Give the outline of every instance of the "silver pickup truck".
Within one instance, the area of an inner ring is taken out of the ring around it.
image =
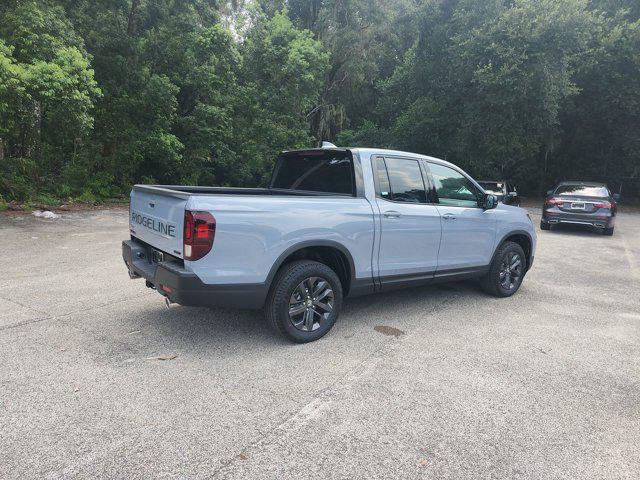
[[[169,302],[190,306],[221,306],[265,309],[266,318],[274,328],[296,343],[312,341],[324,336],[337,320],[344,298],[402,287],[477,277],[484,289],[492,295],[506,297],[516,293],[533,262],[536,245],[535,229],[526,210],[498,203],[495,196],[487,193],[461,169],[443,160],[411,153],[377,149],[347,149],[332,147],[284,152],[277,159],[269,188],[228,188],[185,186],[136,185],[131,192],[130,239],[122,242],[123,256],[131,278],[145,277],[147,286],[156,290]]]

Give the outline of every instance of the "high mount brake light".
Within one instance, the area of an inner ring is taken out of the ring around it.
[[[324,151],[305,151],[303,152],[299,152],[298,155],[303,157],[306,156],[315,156],[313,155],[321,156],[326,154],[326,152]]]
[[[211,250],[215,236],[216,224],[215,218],[209,212],[197,212],[185,211],[184,222],[184,233],[183,237],[184,245],[184,259],[192,261],[198,260],[202,258]]]

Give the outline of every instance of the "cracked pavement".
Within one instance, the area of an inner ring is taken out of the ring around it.
[[[28,215],[0,215],[0,478],[378,478],[640,478],[640,213],[620,213],[613,238],[573,228],[540,233],[536,262],[518,294],[506,300],[487,297],[471,282],[440,285],[348,300],[336,326],[324,339],[308,345],[291,345],[265,327],[260,312],[176,307],[166,310],[161,297],[127,275],[120,253],[120,241],[128,236],[126,209],[63,213],[57,220],[36,219]]]

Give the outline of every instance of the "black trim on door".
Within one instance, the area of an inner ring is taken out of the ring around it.
[[[485,266],[460,268],[436,271],[407,274],[378,277],[381,283],[382,292],[401,288],[421,286],[431,283],[436,283],[461,280],[481,277],[489,271],[490,265]]]
[[[441,280],[445,281],[454,280],[460,280],[464,278],[471,278],[478,277],[482,276],[488,272],[490,268],[490,264],[486,266],[474,267],[469,267],[436,271],[434,278],[436,280]]]
[[[413,287],[425,285],[431,283],[434,277],[434,271],[429,272],[395,275],[380,277],[381,286],[381,290],[384,291],[409,287]]]

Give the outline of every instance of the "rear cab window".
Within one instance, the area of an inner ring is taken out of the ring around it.
[[[326,150],[310,150],[308,151],[286,152],[280,155],[277,161],[271,184],[272,189],[296,190],[332,194],[355,195],[355,181],[352,154],[348,151]]]

